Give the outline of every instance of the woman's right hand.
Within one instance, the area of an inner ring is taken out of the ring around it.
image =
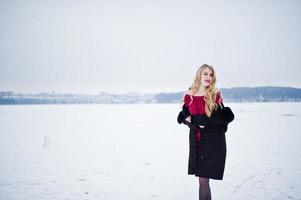
[[[190,124],[191,122],[191,116],[188,116],[185,120],[189,122]]]
[[[185,120],[189,122],[190,124],[191,122],[191,116],[188,116]],[[199,125],[200,128],[204,128],[206,126]]]

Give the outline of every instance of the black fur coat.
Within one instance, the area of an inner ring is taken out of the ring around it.
[[[222,180],[224,172],[226,156],[226,139],[225,134],[228,128],[228,124],[234,120],[234,115],[232,111],[229,107],[224,107],[224,104],[219,105],[215,111],[213,111],[211,117],[207,117],[206,115],[192,115],[189,111],[188,107],[184,104],[181,111],[179,113],[177,119],[178,123],[187,125],[190,129],[189,134],[189,155],[188,170],[188,174],[193,175],[220,180]],[[201,142],[197,145],[196,139],[196,133],[197,131],[202,133]],[[198,155],[196,152],[196,145],[200,146],[200,152]],[[184,119],[191,115],[191,123]],[[200,125],[205,127],[200,129]]]

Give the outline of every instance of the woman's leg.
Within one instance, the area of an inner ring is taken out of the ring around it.
[[[209,188],[209,190],[208,189],[207,200],[211,200],[211,189],[210,189],[210,186],[208,181],[208,188]],[[209,181],[209,180],[208,180]]]
[[[207,178],[199,177],[199,200],[211,200],[211,192],[209,184],[209,178]]]

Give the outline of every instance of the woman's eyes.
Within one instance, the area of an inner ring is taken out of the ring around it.
[[[203,74],[207,76],[208,74],[207,73]],[[210,74],[211,77],[214,77],[212,76],[214,75]]]

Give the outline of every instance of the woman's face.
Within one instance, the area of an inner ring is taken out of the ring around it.
[[[209,86],[212,82],[213,78],[213,73],[211,69],[207,68],[206,68],[202,71],[201,78],[201,85],[205,86],[205,87]]]

